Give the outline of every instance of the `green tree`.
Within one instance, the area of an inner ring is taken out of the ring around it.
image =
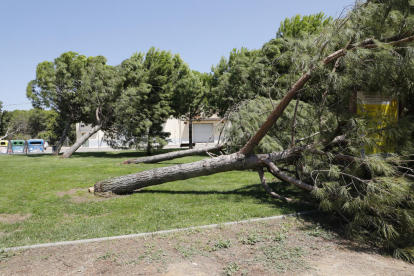
[[[165,139],[171,134],[162,131],[162,124],[171,116],[172,112],[170,105],[170,100],[177,83],[188,75],[189,71],[188,67],[183,61],[178,54],[173,54],[168,51],[155,50],[153,46],[146,54],[143,66],[147,76],[146,82],[149,86],[150,90],[146,97],[142,103],[146,116],[151,123],[146,134],[147,155],[151,155],[152,149],[154,143],[164,144]]]
[[[209,110],[205,109],[206,93],[208,89],[207,85],[207,81],[208,77],[207,74],[202,74],[196,71],[191,71],[188,76],[178,81],[173,94],[171,101],[171,105],[173,116],[177,118],[181,118],[189,121],[189,148],[192,149],[193,147],[193,133],[192,129],[195,118],[207,115]]]
[[[231,52],[228,59],[222,57],[217,65],[212,67],[212,78],[211,82],[212,92],[209,98],[209,102],[213,109],[217,111],[220,116],[227,118],[236,110],[247,101],[259,96],[267,97],[271,101],[279,99],[283,96],[285,92],[294,82],[295,78],[299,77],[305,68],[304,65],[308,60],[299,60],[294,57],[296,44],[299,42],[293,38],[301,38],[313,35],[317,35],[325,29],[322,29],[334,21],[331,17],[326,17],[321,11],[321,13],[304,16],[297,15],[291,19],[286,19],[281,25],[275,39],[273,39],[263,45],[261,49],[253,50],[249,50],[243,47],[239,50],[235,49]]]
[[[38,138],[43,139],[51,145],[55,144],[59,141],[60,137],[63,132],[65,128],[66,123],[61,117],[57,111],[51,110],[47,110],[46,117],[46,126],[43,132],[39,133]],[[72,125],[67,135],[67,139],[72,143],[77,140],[76,139],[75,125]]]
[[[279,24],[280,26],[276,34],[277,38],[281,37],[288,38],[286,37],[295,38],[299,38],[303,37],[317,33],[326,26],[332,23],[333,19],[332,17],[327,17],[323,12],[319,12],[321,13],[305,16],[297,15],[291,18],[287,18]]]
[[[249,50],[245,48],[241,48],[240,50],[235,49],[231,52],[228,60],[222,56],[218,65],[212,67],[211,88],[212,86],[211,92],[209,95],[209,104],[221,117],[225,117],[230,108],[234,107],[245,100],[251,99],[256,95],[262,93],[261,88],[265,86],[264,84],[267,80],[265,77],[265,67],[263,63],[263,57],[260,50]]]
[[[46,137],[44,133],[48,132],[48,126],[51,114],[56,112],[50,110],[31,109],[29,110],[18,110],[10,111],[4,114],[4,124],[7,130],[7,139],[30,139],[39,138],[43,139]]]
[[[130,59],[126,60],[120,65],[122,74],[125,78],[123,89],[125,91],[118,109],[119,115],[116,116],[116,123],[114,124],[112,137],[117,138],[116,143],[121,142],[121,146],[129,146],[134,145],[140,148],[146,148],[147,155],[151,155],[154,145],[162,146],[166,144],[166,139],[170,134],[162,131],[162,125],[171,116],[173,112],[170,104],[173,92],[179,81],[187,76],[190,71],[178,54],[173,54],[168,51],[160,51],[152,47],[145,55],[142,53],[135,53]]]
[[[70,158],[73,153],[88,139],[93,135],[100,130],[109,130],[112,125],[116,115],[115,112],[120,102],[122,93],[123,92],[122,87],[124,79],[120,74],[118,67],[114,67],[106,64],[107,61],[105,57],[101,56],[89,57],[84,68],[84,72],[81,79],[82,85],[79,89],[81,90],[80,97],[83,104],[82,113],[84,117],[83,123],[91,123],[92,127],[90,131],[84,135],[69,148],[60,158]]]
[[[81,121],[83,118],[84,97],[82,97],[82,77],[84,73],[87,61],[87,57],[74,52],[66,52],[52,62],[46,61],[39,64],[36,69],[36,78],[28,83],[26,94],[28,98],[32,101],[32,105],[36,108],[50,108],[58,112],[62,120],[66,120],[66,125],[64,130],[53,154],[57,156],[73,123]]]
[[[2,139],[28,139],[32,138],[29,133],[29,111],[23,110],[15,110],[4,113],[3,122],[5,126],[6,131],[3,135]]]

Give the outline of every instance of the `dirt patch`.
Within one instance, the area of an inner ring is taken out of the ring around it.
[[[324,275],[328,276],[345,275],[402,275],[414,275],[414,269],[412,265],[390,258],[391,257],[380,256],[374,251],[361,251],[357,252],[349,250],[342,250],[339,246],[334,252],[336,254],[324,256],[323,260],[320,258],[310,261],[311,266],[315,268],[315,274],[308,274],[311,275]]]
[[[95,201],[102,201],[109,200],[120,196],[116,195],[97,196],[88,192],[88,188],[82,188],[80,189],[73,189],[66,191],[61,191],[56,193],[56,195],[60,197],[65,197],[63,196],[68,195],[70,197],[70,201],[74,203],[81,203]]]
[[[306,221],[289,217],[288,219],[242,224],[205,229],[197,229],[143,237],[85,244],[35,249],[9,253],[0,253],[0,270],[6,275],[160,275],[166,276],[177,275],[305,275],[414,275],[414,265],[380,255],[376,249],[357,245],[345,239],[339,233],[312,221]]]
[[[79,189],[71,189],[67,191],[60,191],[56,193],[57,196],[62,197],[65,195],[74,195],[79,192],[83,192],[87,191],[87,188],[81,188]]]
[[[23,215],[17,214],[0,214],[0,223],[8,224],[12,224],[24,221],[29,218],[30,218],[32,214],[28,213],[30,214]]]

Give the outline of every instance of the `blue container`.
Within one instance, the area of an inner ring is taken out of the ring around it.
[[[44,151],[44,140],[40,139],[31,139],[27,141],[27,153],[30,154],[43,153]]]
[[[9,141],[5,140],[0,140],[0,154],[2,155],[11,153],[10,152],[10,145]]]
[[[24,140],[12,140],[10,141],[11,145],[11,154],[25,154],[26,152],[26,141]]]

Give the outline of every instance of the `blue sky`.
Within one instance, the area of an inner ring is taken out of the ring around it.
[[[297,14],[306,15],[320,12],[337,17],[344,7],[355,2],[351,0],[247,0],[173,1],[91,0],[53,1],[31,0],[11,1],[1,0],[0,8],[0,100],[6,110],[24,109],[28,110],[32,107],[25,95],[26,84],[35,77],[35,71],[37,64],[46,60],[51,61],[66,51],[74,51],[87,56],[104,55],[108,60],[108,64],[117,65],[136,52],[145,52],[152,46],[179,54],[191,69],[209,73],[212,65],[217,64],[221,56],[227,56],[233,48],[245,47],[249,49],[259,48],[266,42],[273,38],[282,20]]]

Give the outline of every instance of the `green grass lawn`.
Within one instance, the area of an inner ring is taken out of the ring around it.
[[[87,193],[87,189],[100,180],[173,164],[193,162],[210,157],[204,156],[187,157],[155,164],[119,165],[124,160],[142,155],[141,151],[76,153],[69,159],[61,159],[48,155],[0,155],[0,219],[0,248],[60,241],[102,237],[195,226],[291,213],[309,209],[309,207],[296,204],[289,204],[270,198],[262,188],[257,172],[247,171],[235,171],[150,187],[134,194],[101,198]],[[277,183],[269,183],[278,192],[295,197],[298,191]],[[12,216],[19,218],[24,216],[25,220],[5,221]],[[269,182],[273,177],[266,175]]]

